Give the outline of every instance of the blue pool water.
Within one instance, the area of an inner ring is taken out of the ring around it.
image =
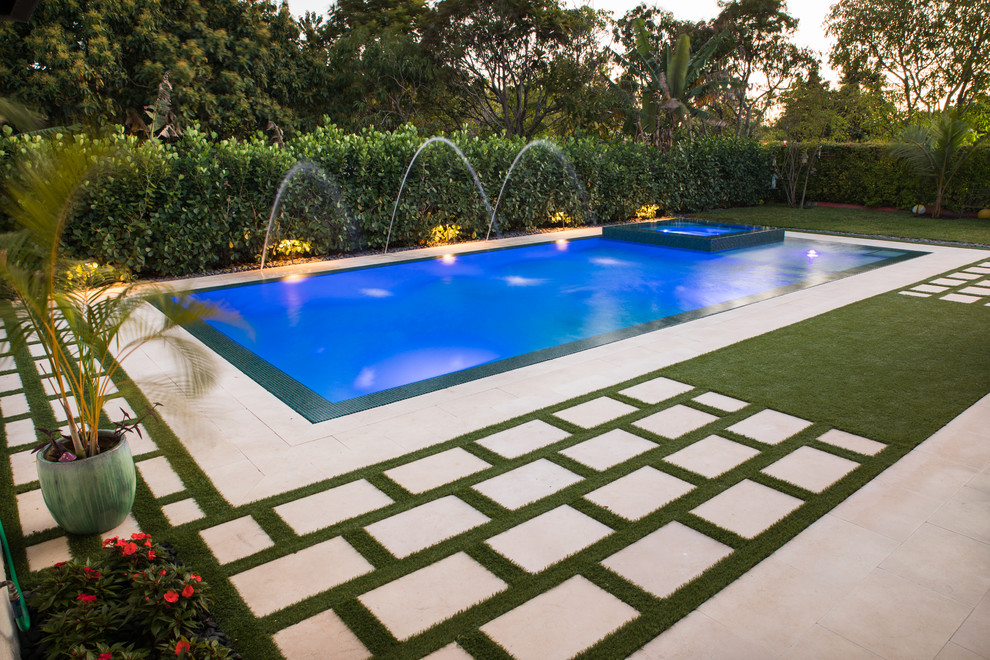
[[[685,221],[659,223],[645,229],[664,233],[706,237],[729,235],[752,231],[754,227],[726,224],[704,223]]]
[[[812,285],[919,254],[838,243],[790,239],[772,245],[706,253],[598,238],[591,238],[466,254],[197,292],[194,297],[210,302],[221,302],[241,313],[253,332],[218,324],[196,334],[313,422],[582,349]]]

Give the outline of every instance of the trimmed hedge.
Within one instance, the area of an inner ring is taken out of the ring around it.
[[[270,213],[284,175],[296,162],[307,161],[318,168],[303,168],[284,188],[271,244],[291,238],[315,255],[384,246],[399,185],[406,168],[425,138],[410,126],[391,133],[369,130],[349,135],[330,125],[290,140],[284,147],[273,145],[260,135],[246,141],[222,140],[191,130],[173,144],[143,142],[118,134],[98,139],[115,141],[121,148],[109,173],[90,184],[65,239],[76,256],[123,267],[140,276],[177,276],[259,261]],[[655,205],[663,212],[691,211],[718,206],[759,204],[769,193],[769,151],[752,141],[704,140],[684,144],[665,154],[643,145],[583,138],[563,140],[557,147],[533,146],[516,165],[498,208],[497,223],[502,232],[547,227],[621,221],[633,216],[640,207]],[[392,231],[390,247],[485,237],[490,219],[463,162],[450,147],[436,142],[422,151],[409,175]],[[462,133],[450,137],[477,171],[493,206],[508,169],[525,142],[502,138],[479,139]],[[3,142],[3,165],[8,171],[14,155],[37,147],[40,137],[7,137]]]
[[[817,173],[809,180],[807,199],[812,201],[858,204],[873,207],[893,207],[907,209],[919,203],[929,205],[934,203],[935,189],[931,181],[922,179],[903,163],[891,157],[886,144],[825,144],[822,151],[822,157],[816,166]],[[990,197],[977,195],[977,191],[990,189],[990,148],[980,148],[970,158],[953,180],[947,191],[943,204],[946,209],[961,211],[964,205],[974,202],[990,205]]]

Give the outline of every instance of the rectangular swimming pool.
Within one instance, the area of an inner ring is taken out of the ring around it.
[[[684,250],[596,237],[469,253],[200,291],[193,296],[205,302],[221,302],[241,313],[253,331],[203,322],[191,330],[204,342],[313,423],[608,343],[917,256],[924,253],[790,238],[781,243],[712,253]]]

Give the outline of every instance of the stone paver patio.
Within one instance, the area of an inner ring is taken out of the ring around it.
[[[357,479],[270,507],[296,535],[316,534],[359,517],[368,536],[400,561],[465,534],[528,574],[551,572],[577,552],[591,552],[615,537],[615,530],[583,509],[595,506],[629,525],[683,498],[692,497],[711,480],[761,455],[761,450],[811,440],[868,459],[886,445],[836,429],[814,431],[814,422],[658,377],[618,392],[640,406],[603,396],[555,412],[561,427],[537,419],[474,441],[478,452],[459,446],[393,465],[374,478]],[[633,655],[637,657],[850,657],[990,657],[990,403],[989,395],[748,572]],[[238,507],[426,448],[467,432],[637,376],[742,339],[886,291],[932,296],[930,304],[990,300],[972,282],[990,273],[990,263],[963,268],[985,252],[933,247],[931,255],[718,315],[313,426],[225,364],[221,389],[207,406],[220,415],[209,420],[165,417],[229,505]],[[570,658],[643,615],[620,595],[582,574],[574,574],[477,627],[485,637],[517,658]],[[512,592],[515,582],[479,563],[473,552],[455,552],[366,591],[356,599],[396,640],[405,640]],[[769,482],[741,481],[691,509],[698,518],[745,539],[753,538],[805,502],[772,486],[775,479],[799,488],[811,498],[843,479],[861,463],[803,443],[761,470]],[[305,548],[237,571],[229,579],[256,617],[264,617],[376,571],[376,563],[341,535],[335,535]],[[733,553],[734,548],[675,520],[635,539],[617,551],[602,554],[600,569],[662,600]],[[220,564],[238,565],[277,543],[251,515],[211,525],[167,460],[153,442],[136,452],[140,472],[172,525],[194,525]],[[276,631],[274,641],[286,658],[365,658],[373,654],[332,608]],[[1,407],[11,447],[35,441],[18,384],[5,376]],[[16,496],[24,533],[54,528],[36,489]],[[31,570],[68,558],[69,545],[63,535],[27,548]],[[30,484],[29,463],[20,452],[10,460],[15,484]],[[649,466],[625,468],[655,450],[680,476]],[[495,510],[515,517],[516,524],[487,533]],[[400,487],[417,506],[401,506],[378,478]],[[472,657],[453,642],[430,657]],[[236,443],[221,432],[236,417],[243,432]],[[622,429],[568,432],[616,422]],[[142,367],[153,371],[161,356],[148,354]],[[681,438],[694,438],[674,453],[665,447]],[[583,485],[605,474],[607,482],[593,489]],[[555,502],[560,493],[574,493],[568,505]],[[297,449],[309,460],[295,466]],[[528,453],[552,452],[532,461]]]

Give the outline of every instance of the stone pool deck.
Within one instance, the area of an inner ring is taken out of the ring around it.
[[[787,658],[990,658],[990,399],[989,395],[773,554],[636,653],[637,657]],[[226,501],[239,507],[428,448],[472,432],[884,292],[943,298],[922,303],[990,305],[990,270],[987,251],[827,237],[832,240],[929,251],[929,255],[612,344],[314,425],[225,363],[219,369],[220,386],[193,416],[164,410],[168,423]],[[531,450],[559,443],[561,455],[594,471],[608,470],[655,445],[627,431],[635,427],[669,439],[706,427],[730,437],[709,437],[665,460],[704,478],[758,457],[761,450],[730,440],[751,438],[757,447],[772,447],[814,424],[767,409],[749,415],[746,403],[663,378],[621,391],[625,400],[603,397],[554,413],[576,435],[607,420],[628,418],[624,428],[609,431],[609,441],[568,443],[570,432],[542,423],[521,434],[494,434],[475,443],[498,457],[514,460]],[[399,560],[489,520],[459,497],[428,498],[428,492],[458,479],[510,511],[578,483],[582,476],[544,459],[487,478],[490,463],[456,448],[386,470],[383,475],[423,501],[418,506],[373,518],[393,500],[363,479],[276,506],[274,512],[300,536],[356,516],[371,516],[365,530]],[[480,627],[486,635],[519,658],[568,658],[639,615],[630,605],[577,575]],[[506,583],[461,552],[365,592],[358,600],[398,639],[409,637],[506,589]],[[258,617],[375,569],[366,558],[339,537],[236,573],[230,580]],[[731,550],[704,535],[673,523],[602,560],[604,566],[660,598],[680,585],[662,582],[668,572],[690,579]],[[490,538],[485,544],[532,574],[611,535],[612,529],[564,504]],[[696,509],[701,517],[748,539],[794,508],[793,496],[745,481],[732,499],[715,497]],[[274,639],[287,658],[368,657],[368,650],[331,609],[279,631]],[[639,470],[583,496],[629,521],[684,494],[693,484]],[[175,499],[186,487],[162,454],[140,460],[156,446],[137,444],[138,468],[173,525],[195,524],[204,517],[194,498]],[[763,470],[813,493],[840,479],[859,463],[803,446]],[[201,528],[200,534],[222,565],[243,560],[275,543],[250,515]],[[150,381],[169,369],[166,357],[147,351],[127,367],[148,392],[162,392]],[[52,526],[34,490],[17,496],[25,534]],[[814,441],[837,445],[865,458],[884,447],[870,440],[815,431]],[[62,536],[27,550],[32,570],[65,558],[69,547]],[[15,484],[31,483],[31,465],[22,451],[11,458]],[[664,576],[651,569],[664,548],[681,548],[695,559],[685,562],[666,555]],[[257,272],[195,280],[198,287],[257,279]],[[18,415],[17,394],[0,398],[4,418]],[[33,430],[18,421],[7,424],[8,444],[16,439]],[[409,257],[403,254],[348,260],[347,267]],[[333,570],[313,576],[314,558],[329,558]],[[468,657],[451,644],[433,657]],[[294,274],[346,264],[291,267]],[[933,279],[952,270],[961,275],[939,284]],[[597,233],[597,229],[568,232],[568,238]],[[462,246],[422,254],[472,249]],[[501,246],[533,239],[510,239]]]

